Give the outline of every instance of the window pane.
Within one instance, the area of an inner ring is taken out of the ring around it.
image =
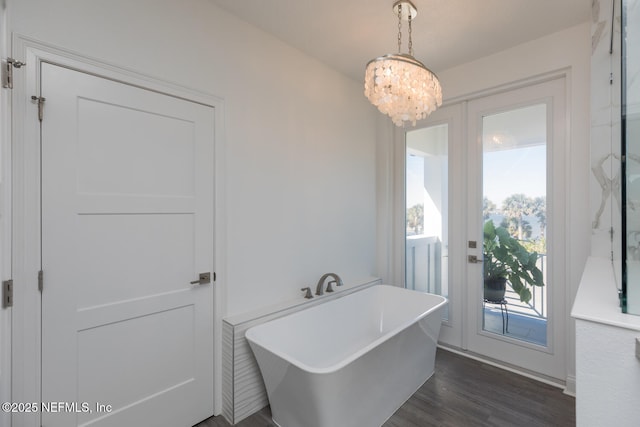
[[[448,297],[448,169],[448,125],[444,124],[407,132],[406,137],[406,267],[406,288],[438,294]]]
[[[547,333],[546,248],[546,193],[547,183],[546,104],[539,104],[483,117],[483,222],[484,226],[483,259],[484,286],[483,301],[483,330],[546,346]]]

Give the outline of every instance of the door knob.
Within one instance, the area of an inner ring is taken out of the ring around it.
[[[207,273],[200,273],[199,275],[199,279],[197,280],[192,281],[189,283],[196,285],[194,284],[201,285],[210,283],[210,272],[205,272]]]
[[[468,255],[468,262],[471,263],[481,263],[484,261],[481,259],[477,259],[479,258],[475,255]]]

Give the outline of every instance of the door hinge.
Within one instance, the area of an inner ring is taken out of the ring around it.
[[[2,282],[2,294],[3,304],[2,304],[4,308],[13,307],[13,281],[14,280],[10,279]]]
[[[42,294],[43,290],[43,272],[44,271],[40,270],[38,272],[38,289]]]
[[[213,281],[215,282],[217,277],[216,272],[213,272]]]
[[[26,66],[26,63],[16,60],[12,58],[7,58],[2,69],[3,79],[3,88],[13,89],[13,68],[21,68],[22,66]]]
[[[43,97],[39,97],[34,95],[30,98],[35,102],[37,102],[38,108],[38,117],[40,122],[42,122],[43,118],[43,111],[44,103],[47,99]]]

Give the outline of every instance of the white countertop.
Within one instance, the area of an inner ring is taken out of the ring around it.
[[[640,331],[640,316],[622,313],[617,293],[617,287],[611,260],[603,258],[590,257],[585,266],[571,314],[572,318],[595,322],[618,327]]]

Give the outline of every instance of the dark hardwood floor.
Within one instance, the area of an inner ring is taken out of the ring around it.
[[[385,423],[383,427],[468,427],[474,426],[562,427],[575,426],[575,399],[562,393],[560,389],[439,348],[436,359],[435,374]],[[238,427],[272,427],[270,409],[267,407],[239,423]],[[227,427],[231,425],[221,417],[213,417],[197,425],[196,427]]]

